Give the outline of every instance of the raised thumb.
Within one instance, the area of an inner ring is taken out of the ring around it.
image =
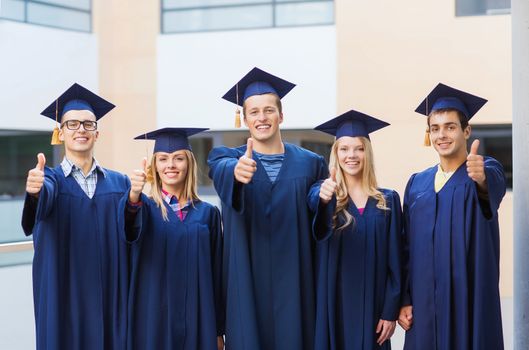
[[[37,157],[38,161],[36,167],[37,170],[43,171],[46,162],[45,155],[42,153],[38,153]]]
[[[478,153],[478,149],[480,144],[480,141],[477,139],[475,139],[471,145],[470,154],[475,155],[479,154]]]
[[[252,158],[253,150],[253,140],[252,138],[248,138],[247,143],[246,157],[251,159]]]
[[[147,173],[147,159],[145,156],[142,160],[142,167],[141,170],[142,168],[144,172]]]
[[[330,169],[330,177],[332,181],[336,182],[336,168],[334,167]]]

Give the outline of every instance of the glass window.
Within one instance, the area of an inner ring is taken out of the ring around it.
[[[268,27],[272,25],[272,8],[269,6],[241,6],[239,7],[228,7],[201,9],[170,11],[165,11],[163,17],[163,31],[167,33],[176,32],[185,32],[232,29]]]
[[[511,2],[510,0],[456,0],[456,15],[459,16],[485,15],[504,14],[510,14]]]
[[[28,3],[27,14],[27,21],[31,23],[82,31],[90,31],[91,27],[91,18],[90,13],[83,12],[67,9],[32,3]]]
[[[276,26],[297,26],[313,24],[332,24],[334,21],[334,6],[333,2],[325,1],[319,2],[292,3],[284,4],[280,4],[276,5]]]
[[[23,1],[17,0],[2,0],[0,8],[0,17],[5,19],[9,19],[19,21],[24,21],[25,15],[25,8],[24,10],[25,5]]]
[[[325,160],[327,164],[329,163],[329,159],[332,146],[332,143],[323,142],[319,141],[313,141],[303,140],[300,142],[300,146],[311,151],[324,157]]]
[[[57,5],[66,7],[71,8],[79,9],[89,11],[91,10],[91,1],[89,0],[39,0],[40,3],[47,3],[53,5]]]
[[[469,146],[474,139],[480,139],[480,147],[478,153],[485,156],[493,157],[503,165],[507,183],[507,188],[512,190],[512,177],[513,173],[512,164],[512,125],[472,125],[472,133],[469,142]]]
[[[198,168],[198,186],[212,186],[212,181],[208,178],[209,168],[207,164],[207,159],[208,155],[212,148],[213,144],[213,140],[210,138],[190,138],[190,142],[193,153],[197,162]]]
[[[36,155],[40,152],[45,154],[48,166],[54,166],[56,162],[54,154],[56,152],[50,144],[50,132],[38,133],[1,130],[0,135],[0,171],[0,244],[14,242],[31,240],[33,237],[25,237],[20,224],[25,192],[25,184],[28,171],[36,166],[37,160]],[[31,262],[32,250],[28,249],[21,252],[0,253],[0,266]]]
[[[271,0],[163,0],[163,9],[193,8],[202,8],[219,6],[232,5],[246,5],[256,3],[261,3],[268,2]]]
[[[275,27],[280,26],[294,26],[328,24],[334,23],[334,0],[205,0],[162,0],[162,33],[168,33],[238,29]]]
[[[64,29],[87,32],[91,32],[91,0],[41,0],[37,1],[31,0],[2,0],[0,8],[0,18],[19,21]]]

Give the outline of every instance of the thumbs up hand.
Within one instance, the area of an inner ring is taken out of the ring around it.
[[[241,183],[246,184],[250,183],[257,168],[255,160],[252,159],[253,145],[253,138],[248,138],[247,143],[247,151],[243,156],[239,158],[238,162],[234,170],[234,175],[236,180]]]
[[[29,170],[26,185],[26,192],[34,197],[38,197],[44,182],[44,169],[46,161],[45,157],[43,153],[39,153],[37,156],[38,162],[34,169]]]
[[[486,178],[484,167],[484,161],[483,157],[477,153],[479,146],[480,141],[476,139],[472,142],[470,153],[468,154],[466,164],[468,176],[479,185],[484,185]]]
[[[324,204],[326,204],[330,202],[337,189],[336,174],[336,168],[331,168],[330,171],[330,177],[325,180],[322,184],[320,188],[320,194],[319,194],[321,202]]]
[[[140,170],[138,169],[134,171],[130,178],[131,182],[131,189],[129,195],[129,203],[135,203],[139,202],[141,194],[146,183],[147,165],[147,158],[142,158],[142,169]]]

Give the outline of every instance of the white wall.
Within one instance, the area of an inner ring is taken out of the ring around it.
[[[158,109],[157,126],[202,126],[217,130],[233,129],[235,105],[221,98],[236,82],[255,66],[298,85],[283,99],[285,119],[282,128],[311,128],[323,121],[334,116],[336,112],[336,33],[334,25],[297,28],[278,28],[254,30],[164,35],[158,36],[158,62],[157,83]]]
[[[39,116],[40,112],[65,90],[75,82],[95,91],[98,87],[98,51],[96,37],[92,34],[75,32],[3,20],[0,21],[0,129],[39,130],[52,130],[55,124],[47,118]]]

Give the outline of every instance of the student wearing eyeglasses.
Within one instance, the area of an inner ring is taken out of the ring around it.
[[[115,107],[112,104],[79,85],[74,84],[47,108],[41,114],[57,122],[51,144],[64,144],[65,157],[59,165],[53,168],[46,167],[46,160],[42,152],[37,155],[37,166],[29,171],[26,186],[27,193],[22,214],[22,226],[26,235],[33,235],[35,253],[33,261],[33,286],[37,349],[124,349],[125,329],[127,265],[126,244],[119,240],[116,211],[120,200],[131,184],[126,176],[101,167],[94,157],[94,146],[99,136],[97,121]]]

